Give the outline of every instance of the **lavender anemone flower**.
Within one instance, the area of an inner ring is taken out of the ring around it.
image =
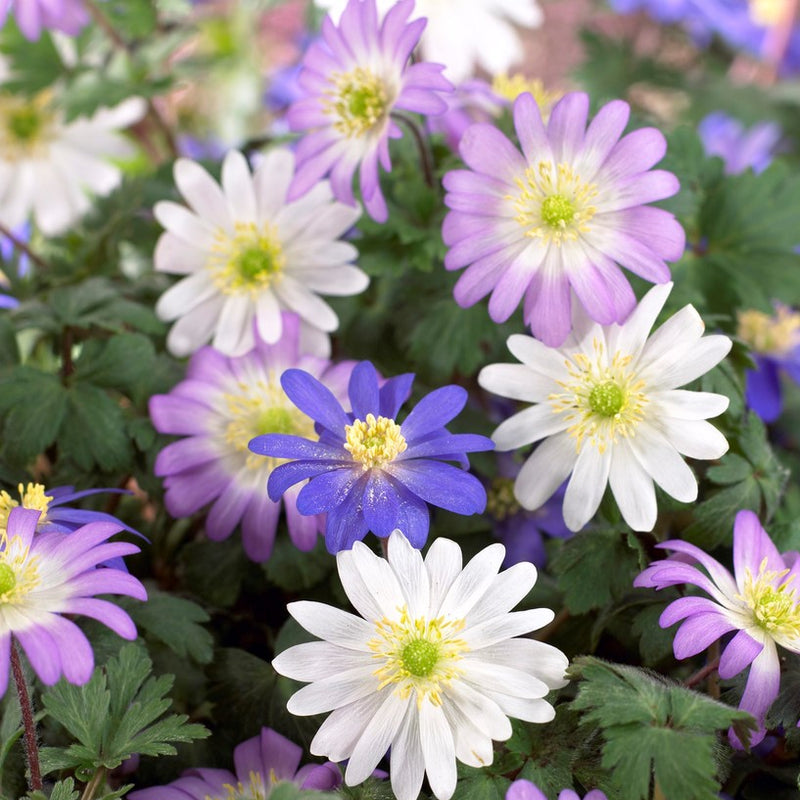
[[[328,359],[300,353],[300,317],[284,312],[282,319],[282,336],[274,345],[267,344],[255,330],[256,347],[246,355],[228,358],[210,346],[196,352],[189,363],[186,380],[178,384],[169,394],[151,397],[150,414],[157,431],[186,437],[166,446],[156,458],[155,473],[165,478],[167,510],[175,517],[186,517],[213,502],[206,521],[206,532],[212,540],[226,539],[240,522],[244,549],[250,559],[261,562],[270,558],[281,508],[280,496],[271,501],[265,491],[267,479],[279,462],[275,459],[264,460],[248,452],[248,442],[256,435],[273,432],[313,436],[313,421],[294,406],[278,383],[278,376],[289,367],[298,367],[317,377],[335,397],[344,398],[354,361],[332,365]],[[290,537],[297,548],[307,551],[315,546],[321,526],[320,518],[299,514],[296,505],[299,488],[288,489],[283,497]]]
[[[9,10],[13,10],[17,24],[24,36],[31,41],[38,40],[43,29],[53,29],[72,36],[76,35],[89,21],[89,14],[81,0],[0,0],[0,26],[2,28]]]
[[[266,798],[276,783],[284,781],[293,783],[303,790],[333,791],[341,785],[342,779],[340,769],[330,761],[323,764],[308,764],[298,769],[302,754],[300,747],[273,730],[265,727],[260,734],[239,744],[233,751],[235,774],[223,769],[193,768],[184,772],[182,777],[166,785],[135,791],[128,795],[129,800],[231,800],[237,798],[257,800]]]
[[[777,644],[795,653],[800,653],[800,599],[797,595],[800,570],[800,554],[794,551],[781,555],[752,511],[742,510],[736,515],[733,534],[734,575],[713,558],[694,545],[678,540],[666,541],[656,546],[677,553],[678,557],[654,562],[635,579],[634,586],[661,589],[668,586],[692,584],[711,597],[684,596],[670,603],[660,617],[659,624],[665,628],[683,620],[674,638],[673,646],[675,658],[682,659],[698,654],[726,634],[737,631],[722,652],[719,665],[719,676],[724,679],[731,678],[749,666],[750,670],[739,707],[755,716],[760,728],[751,736],[750,745],[758,744],[765,736],[764,717],[779,693],[780,667]],[[728,734],[734,746],[742,747],[732,729]]]
[[[534,784],[528,780],[524,779],[518,779],[513,782],[506,791],[505,800],[548,800],[547,796]],[[580,800],[579,796],[573,789],[563,789],[558,796],[558,800]],[[583,800],[607,800],[606,795],[602,791],[594,789],[590,791],[585,795]]]
[[[68,535],[55,531],[37,533],[39,511],[16,507],[9,512],[6,528],[0,529],[0,695],[4,694],[8,681],[12,637],[20,643],[36,675],[47,685],[54,685],[63,675],[70,683],[83,684],[89,680],[95,666],[91,645],[79,627],[63,615],[80,614],[96,619],[124,638],[136,639],[136,629],[128,614],[112,603],[94,596],[100,594],[117,594],[147,600],[146,592],[140,581],[122,570],[97,566],[114,558],[139,552],[139,548],[127,542],[108,543],[109,538],[120,531],[120,525],[105,521],[91,522]]]
[[[437,93],[452,91],[452,85],[441,73],[444,66],[421,62],[409,66],[409,58],[426,24],[424,18],[406,22],[413,9],[414,0],[399,0],[379,24],[375,0],[349,0],[337,27],[328,16],[323,22],[321,39],[310,46],[304,57],[299,82],[306,96],[291,105],[287,119],[292,130],[308,132],[297,146],[297,169],[290,191],[290,199],[297,199],[328,173],[335,197],[345,203],[355,204],[352,186],[353,175],[359,167],[361,196],[370,216],[381,223],[387,221],[388,211],[379,185],[378,162],[388,172],[391,168],[388,139],[401,137],[401,130],[391,116],[392,112],[401,110],[430,115],[445,112],[447,103]]]
[[[476,477],[443,461],[455,460],[467,467],[466,453],[493,449],[493,444],[487,437],[471,434],[451,434],[444,426],[463,410],[468,392],[460,386],[445,386],[425,395],[400,424],[396,420],[400,407],[409,395],[414,376],[407,374],[391,378],[380,387],[377,373],[371,362],[361,362],[353,370],[348,389],[352,413],[348,413],[324,385],[303,370],[287,370],[280,379],[283,389],[298,408],[317,422],[318,440],[277,433],[257,437],[250,442],[250,450],[261,455],[295,460],[274,468],[268,482],[269,497],[277,501],[285,491],[303,479],[310,479],[297,496],[297,509],[304,514],[327,513],[325,536],[328,549],[332,554],[350,548],[370,531],[383,538],[399,528],[417,549],[425,543],[429,527],[428,503],[461,514],[482,513],[486,502],[485,488]]]
[[[705,117],[697,128],[705,150],[709,155],[722,157],[726,174],[738,174],[751,167],[757,174],[767,168],[772,161],[774,152],[782,136],[781,128],[774,122],[760,122],[747,129],[737,120],[722,112],[713,112]]]
[[[572,328],[571,306],[575,298],[591,319],[603,325],[625,322],[637,301],[620,265],[653,283],[666,283],[671,276],[665,260],[676,260],[684,253],[685,235],[681,226],[669,212],[646,204],[674,195],[680,184],[671,172],[649,169],[663,157],[667,146],[663,135],[654,128],[639,129],[619,139],[629,120],[629,105],[619,100],[604,105],[586,128],[590,100],[585,93],[569,93],[556,103],[545,126],[540,108],[530,93],[521,94],[513,105],[514,122],[522,148],[522,154],[496,127],[479,123],[466,130],[459,151],[469,169],[448,172],[444,178],[448,208],[442,235],[449,248],[444,264],[449,271],[468,267],[455,286],[454,297],[461,306],[471,306],[490,292],[489,314],[496,323],[506,321],[524,298],[524,318],[536,337],[552,348],[563,344]]]
[[[738,312],[738,335],[751,349],[751,354],[756,362],[758,369],[746,371],[746,399],[749,406],[766,422],[773,422],[779,417],[782,406],[782,396],[780,374],[784,371],[795,383],[800,383],[800,314],[781,303],[775,303],[775,315],[769,315],[754,309]]]

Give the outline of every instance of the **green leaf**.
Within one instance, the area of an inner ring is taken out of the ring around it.
[[[671,800],[716,800],[720,786],[716,776],[717,732],[732,725],[739,737],[745,739],[756,724],[750,715],[640,669],[606,662],[590,657],[575,659],[567,676],[579,682],[578,694],[571,707],[584,711],[584,721],[602,728],[604,740],[602,765],[611,772],[611,779],[628,800],[645,800],[651,796],[651,782],[657,784],[663,795]]]
[[[220,542],[206,540],[191,542],[181,550],[180,559],[186,584],[193,594],[209,604],[224,608],[232,606],[239,596],[244,578],[250,564],[242,548],[241,541],[231,538]]]
[[[58,781],[53,787],[49,796],[49,800],[78,800],[80,792],[74,788],[74,781],[71,777],[62,781]],[[48,800],[48,796],[42,791],[33,791],[23,797],[23,800]]]
[[[309,551],[299,551],[287,536],[280,536],[276,540],[272,555],[264,565],[265,574],[271,583],[289,592],[295,592],[307,590],[321,583],[335,568],[335,558],[327,552],[323,538],[319,538],[313,550]]]
[[[633,579],[644,566],[642,553],[635,540],[624,536],[620,531],[611,529],[595,529],[579,533],[567,541],[553,560],[552,567],[558,579],[559,588],[563,591],[565,604],[572,614],[582,614],[593,609],[600,608],[621,597],[631,590]]]
[[[103,668],[97,668],[88,684],[82,686],[71,685],[64,680],[44,693],[42,700],[47,713],[64,726],[76,741],[65,749],[43,748],[41,752],[43,772],[50,772],[60,769],[79,769],[91,773],[102,767],[111,770],[135,753],[150,755],[175,754],[173,742],[187,742],[208,736],[209,732],[200,724],[188,724],[186,715],[163,716],[172,702],[166,695],[173,683],[173,675],[150,677],[152,664],[141,646],[127,643]]]
[[[126,333],[113,336],[106,340],[91,340],[85,344],[80,356],[75,362],[75,378],[80,380],[106,388],[119,390],[130,395],[142,383],[147,381],[154,367],[155,357],[155,350],[149,338],[139,333]]]
[[[64,67],[50,35],[46,33],[33,42],[22,35],[11,13],[0,29],[0,52],[9,57],[8,76],[3,79],[3,91],[10,93],[20,92],[29,95],[49,87],[63,75]]]
[[[202,607],[188,600],[148,586],[148,598],[146,604],[133,601],[122,603],[136,624],[139,630],[165,644],[178,655],[182,657],[189,657],[202,664],[209,663],[213,656],[213,636],[200,624],[209,621],[209,615]]]

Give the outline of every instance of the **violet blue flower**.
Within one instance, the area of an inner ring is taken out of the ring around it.
[[[468,267],[455,286],[455,299],[461,306],[471,306],[490,292],[489,314],[496,323],[506,321],[524,298],[524,318],[535,336],[549,346],[562,346],[572,327],[571,306],[575,298],[591,319],[603,325],[625,322],[637,301],[620,265],[653,283],[666,283],[671,275],[665,261],[679,259],[686,243],[683,228],[669,212],[646,204],[674,195],[680,184],[671,172],[649,169],[663,157],[667,146],[663,135],[654,128],[637,129],[620,139],[629,117],[629,104],[619,100],[604,105],[586,128],[590,100],[585,93],[568,93],[554,106],[546,127],[534,96],[524,92],[514,103],[514,119],[522,153],[496,128],[487,124],[474,124],[463,136],[459,152],[470,169],[450,171],[443,178],[450,210],[443,224],[443,238],[449,249],[444,262],[449,271]]]
[[[513,782],[506,791],[505,800],[548,800],[547,796],[534,784],[528,780],[524,779],[518,779]],[[563,789],[558,796],[558,800],[580,800],[579,796],[573,789]],[[606,795],[602,792],[598,790],[591,790],[584,796],[584,800],[607,800]]]
[[[185,379],[166,395],[156,395],[150,399],[150,414],[157,431],[186,437],[167,445],[156,458],[155,473],[165,478],[167,510],[175,517],[185,517],[212,503],[206,522],[206,532],[212,540],[226,539],[241,522],[244,550],[250,559],[260,562],[268,560],[273,547],[280,510],[280,495],[271,501],[265,491],[267,479],[279,462],[275,459],[261,459],[248,452],[248,442],[256,435],[273,432],[313,435],[313,421],[294,406],[277,381],[283,370],[297,366],[319,379],[333,397],[344,398],[354,361],[334,365],[327,359],[300,352],[300,320],[295,314],[282,314],[282,336],[274,345],[267,344],[255,329],[256,347],[244,356],[228,357],[211,347],[203,347],[192,356]],[[320,518],[299,514],[296,505],[299,487],[286,490],[283,501],[291,540],[301,551],[314,548],[321,526]]]
[[[289,107],[288,120],[292,131],[308,131],[297,146],[297,169],[290,191],[290,199],[297,199],[328,173],[335,198],[351,205],[355,204],[352,183],[355,170],[360,168],[360,188],[363,201],[370,216],[381,223],[387,220],[388,212],[379,184],[379,162],[386,172],[390,170],[389,139],[402,136],[401,130],[391,117],[392,111],[401,110],[430,115],[444,112],[447,106],[439,93],[452,91],[452,84],[442,76],[443,65],[419,62],[409,66],[409,59],[426,24],[423,18],[406,23],[414,5],[413,0],[399,0],[379,23],[375,0],[349,0],[337,27],[329,16],[323,21],[320,40],[310,46],[303,59],[299,82],[306,95]]]
[[[90,18],[82,0],[0,0],[0,28],[4,24],[8,11],[13,10],[17,24],[24,36],[31,41],[38,40],[43,29],[50,29],[74,36],[88,23]]]
[[[739,121],[721,111],[709,114],[698,124],[698,131],[706,152],[710,155],[722,157],[726,174],[738,174],[751,167],[757,174],[767,168],[772,161],[774,152],[782,136],[781,128],[774,122],[760,122],[747,129]]]
[[[281,376],[282,388],[299,409],[316,421],[319,440],[277,433],[257,437],[250,442],[252,452],[274,458],[295,459],[274,469],[268,481],[269,496],[276,502],[286,490],[305,478],[310,479],[297,496],[297,509],[304,514],[327,513],[325,536],[328,549],[332,554],[350,548],[370,531],[383,538],[399,528],[417,549],[425,543],[429,527],[428,503],[461,514],[482,513],[486,502],[485,488],[475,476],[444,462],[452,460],[468,465],[465,453],[493,449],[493,444],[487,437],[471,434],[451,434],[444,426],[460,412],[468,399],[466,390],[458,386],[445,386],[425,395],[400,424],[396,420],[400,407],[409,395],[414,375],[406,374],[389,379],[381,387],[375,367],[369,362],[361,362],[353,369],[348,391],[352,412],[346,412],[339,401],[324,385],[303,370],[290,369]]]
[[[765,714],[779,693],[780,667],[777,644],[795,653],[800,653],[800,599],[797,595],[800,572],[800,552],[780,554],[753,512],[743,509],[736,515],[733,534],[734,575],[713,558],[694,545],[677,540],[666,541],[656,546],[677,553],[678,557],[654,562],[635,579],[634,586],[661,589],[668,586],[692,584],[711,597],[684,596],[668,604],[658,622],[664,629],[682,620],[673,642],[675,658],[683,659],[696,655],[728,633],[737,632],[723,649],[719,665],[719,676],[724,679],[732,678],[749,666],[750,670],[739,707],[753,715],[760,728],[751,736],[750,744],[755,745],[765,737]],[[728,735],[735,747],[742,745],[731,729]]]
[[[795,383],[800,383],[800,313],[794,311],[788,307],[776,302],[774,315],[769,315],[757,310],[739,311],[738,316],[738,335],[751,349],[751,354],[756,362],[758,369],[746,371],[746,403],[766,422],[774,422],[779,416],[782,408],[781,373],[785,372]]]
[[[233,752],[235,775],[226,769],[193,768],[184,772],[182,777],[166,785],[131,792],[127,797],[131,800],[230,800],[237,798],[252,800],[265,800],[277,782],[291,782],[305,790],[333,791],[341,785],[342,779],[340,769],[330,761],[323,764],[308,764],[298,769],[302,754],[301,748],[272,729],[264,727],[259,735],[239,744]]]
[[[54,685],[62,676],[75,685],[89,681],[94,668],[94,658],[90,643],[78,626],[64,615],[80,614],[96,619],[124,638],[136,639],[136,629],[129,615],[116,605],[95,595],[116,594],[147,600],[146,592],[140,581],[122,570],[97,566],[114,558],[139,552],[139,548],[127,542],[108,543],[108,539],[122,529],[120,525],[105,521],[91,522],[68,535],[55,531],[37,533],[40,511],[17,507],[10,511],[5,528],[0,528],[0,695],[4,694],[8,681],[12,636],[21,645],[34,671],[45,685]]]

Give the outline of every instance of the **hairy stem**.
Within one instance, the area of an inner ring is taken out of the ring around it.
[[[411,118],[398,112],[393,112],[391,116],[405,127],[412,134],[418,150],[421,164],[426,182],[431,188],[437,188],[433,170],[432,157],[425,139],[415,121]]]
[[[16,641],[12,639],[12,644],[10,653],[12,671],[17,690],[23,723],[25,751],[29,769],[29,787],[30,791],[42,790],[43,786],[41,775],[37,737],[37,731],[31,701],[20,660],[18,647]]]

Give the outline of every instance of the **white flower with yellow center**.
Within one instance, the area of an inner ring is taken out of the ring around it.
[[[279,341],[282,331],[281,310],[295,311],[302,320],[303,350],[324,356],[330,353],[329,333],[338,328],[338,316],[317,294],[348,295],[364,291],[369,278],[351,263],[358,254],[353,244],[339,240],[359,218],[359,210],[334,201],[328,183],[322,181],[300,198],[287,203],[287,191],[294,174],[294,155],[286,148],[269,151],[252,174],[243,154],[232,150],[223,161],[221,187],[198,163],[182,158],[175,164],[175,181],[189,208],[170,202],[157,203],[153,212],[166,230],[157,243],[154,259],[156,270],[188,275],[164,293],[155,308],[162,320],[177,320],[166,341],[174,356],[187,356],[211,339],[213,346],[228,356],[241,356],[255,345],[255,330],[267,344]]]
[[[453,541],[437,538],[424,559],[398,529],[388,538],[388,561],[375,555],[361,541],[336,555],[342,585],[360,617],[318,602],[293,602],[288,608],[295,620],[323,641],[300,644],[279,654],[272,664],[280,674],[311,683],[291,696],[287,709],[300,716],[331,712],[311,742],[310,752],[338,761],[349,759],[344,780],[350,786],[367,779],[391,746],[391,785],[397,800],[416,800],[426,772],[434,795],[441,800],[451,797],[456,786],[456,759],[475,768],[492,764],[494,740],[506,740],[512,733],[508,716],[539,723],[552,720],[554,709],[544,698],[550,690],[565,685],[566,657],[555,647],[520,636],[550,623],[554,612],[542,608],[511,612],[536,583],[535,566],[524,561],[499,574],[506,548],[496,543],[482,550],[463,569],[460,547]]]
[[[570,530],[578,531],[592,518],[609,484],[625,521],[636,531],[652,530],[657,516],[654,482],[670,495],[685,503],[697,499],[697,481],[683,458],[718,459],[729,449],[726,439],[706,419],[721,414],[729,404],[725,396],[678,389],[709,371],[726,356],[732,342],[723,335],[703,336],[704,323],[692,306],[686,306],[662,325],[649,339],[648,335],[669,294],[673,284],[652,287],[623,325],[597,325],[582,314],[576,317],[574,331],[562,348],[550,348],[530,337],[515,334],[507,344],[522,365],[498,364],[485,367],[479,375],[479,384],[493,393],[536,404],[503,421],[492,436],[498,450],[510,450],[543,440],[524,464],[515,482],[515,496],[526,509],[536,509],[545,502],[571,473],[564,500],[564,519]]]
[[[0,83],[0,223],[11,229],[25,223],[31,213],[37,226],[48,236],[62,234],[91,208],[91,194],[106,195],[119,185],[123,173],[111,160],[128,158],[135,153],[135,146],[119,132],[139,120],[145,112],[145,103],[139,98],[131,98],[112,109],[100,109],[90,118],[80,117],[66,123],[52,92],[43,92],[29,98],[4,92]]]

